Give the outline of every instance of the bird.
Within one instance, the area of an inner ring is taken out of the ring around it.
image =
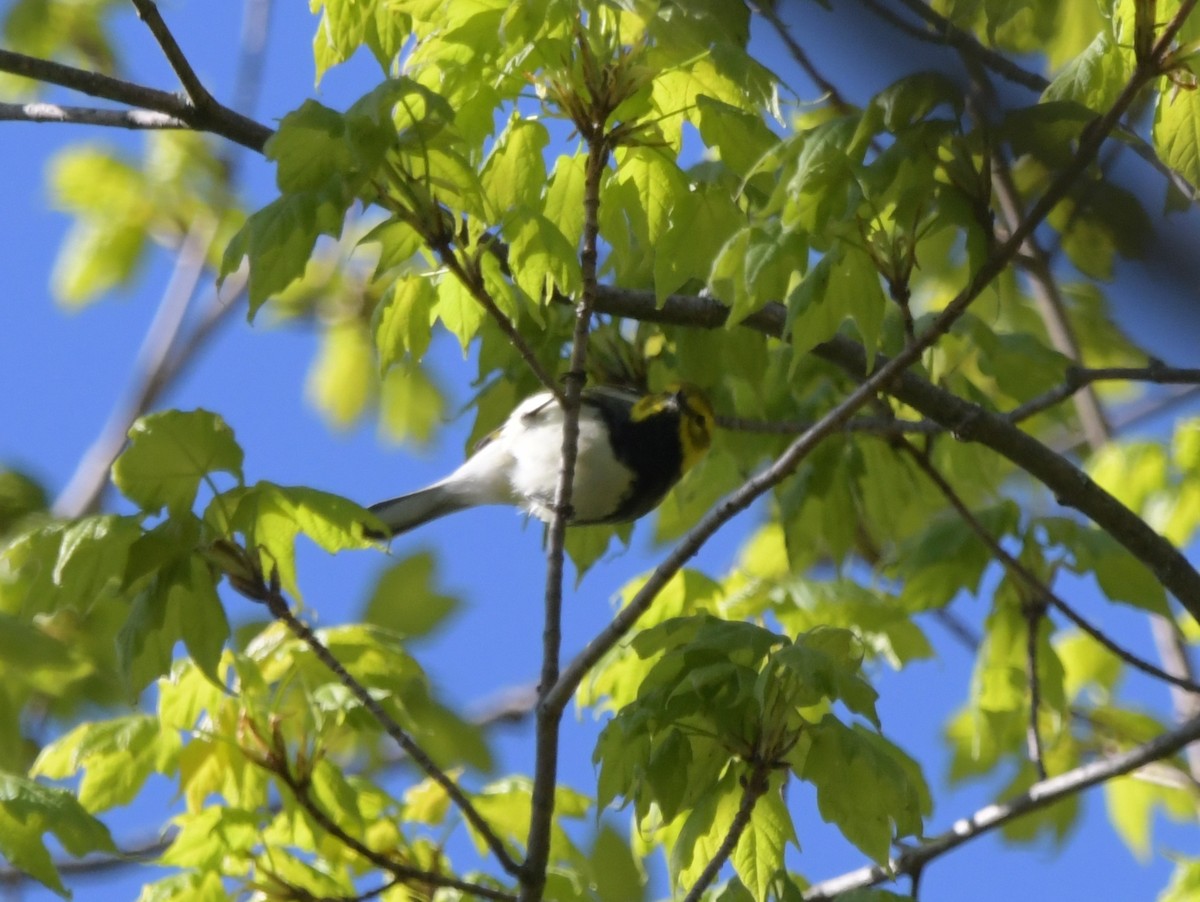
[[[635,520],[654,510],[683,474],[701,460],[711,444],[715,414],[704,392],[691,384],[675,384],[660,392],[643,394],[608,385],[585,388],[581,393],[578,452],[568,515],[569,525],[617,523]],[[481,505],[513,505],[544,521],[552,521],[561,459],[563,411],[555,396],[548,391],[532,395],[519,404],[503,424],[480,442],[473,454],[448,476],[422,489],[371,505],[368,510],[386,525],[386,534],[367,528],[371,538],[390,538],[453,512]]]

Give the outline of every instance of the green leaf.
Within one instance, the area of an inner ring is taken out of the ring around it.
[[[171,584],[169,580],[156,577],[134,600],[130,613],[116,637],[118,667],[127,687],[130,697],[134,699],[153,681],[170,671],[175,644],[183,637],[180,605],[171,603]]]
[[[441,391],[427,369],[407,362],[390,370],[384,378],[381,388],[380,405],[380,424],[384,437],[395,442],[412,442],[422,446],[428,444],[444,421],[446,401]]]
[[[84,723],[43,749],[31,770],[31,775],[62,779],[84,771],[78,792],[79,803],[91,813],[132,802],[152,773],[167,773],[175,767],[182,744],[178,731],[163,728],[152,715],[137,714],[97,723]]]
[[[742,792],[732,768],[720,781],[711,785],[691,810],[685,813],[682,827],[671,849],[669,862],[673,879],[672,886],[692,886],[712,859],[728,833],[738,810]]]
[[[1044,518],[1039,522],[1046,530],[1050,542],[1063,546],[1074,558],[1067,563],[1072,571],[1081,574],[1091,574],[1107,597],[1162,616],[1171,617],[1164,588],[1148,567],[1105,531],[1065,518]]]
[[[1079,103],[1098,113],[1106,112],[1129,81],[1132,72],[1133,60],[1130,50],[1116,45],[1107,30],[1098,33],[1086,49],[1061,69],[1043,93],[1042,101],[1071,101]]]
[[[699,129],[701,137],[706,145],[717,150],[723,163],[737,176],[746,178],[765,155],[778,145],[778,138],[764,122],[761,116],[701,94],[696,100],[699,117]]]
[[[347,139],[345,116],[313,100],[304,101],[298,108],[286,114],[264,148],[264,155],[277,163],[276,180],[281,193],[292,193],[322,188],[332,180],[349,172],[356,162],[353,147]]]
[[[550,140],[545,126],[539,121],[514,115],[496,141],[484,164],[480,177],[483,191],[493,211],[493,221],[500,222],[514,215],[521,215],[523,208],[534,209],[539,208],[541,195],[547,180],[543,153]]]
[[[76,218],[58,254],[52,274],[54,296],[71,307],[79,307],[131,278],[147,246],[150,227],[155,217],[155,206],[144,175],[137,167],[96,147],[72,148],[56,156],[48,172],[55,205],[73,214]]]
[[[226,642],[230,636],[230,628],[223,605],[218,595],[212,572],[198,554],[190,557],[190,568],[173,583],[169,603],[181,606],[181,619],[186,625],[182,637],[189,654],[204,674],[216,685],[222,685],[217,668]]]
[[[964,97],[960,84],[947,76],[934,72],[919,72],[900,79],[872,98],[871,105],[879,110],[882,115],[882,123],[888,132],[896,133],[929,117],[932,112],[940,107],[946,107],[950,114],[956,117],[962,112]]]
[[[1156,109],[1152,135],[1155,148],[1163,163],[1182,174],[1192,185],[1200,184],[1200,99],[1196,90],[1179,90],[1169,86],[1160,97]]]
[[[31,477],[16,470],[0,468],[0,536],[11,530],[27,515],[45,510],[49,504],[49,499],[44,488]]]
[[[0,611],[0,671],[7,686],[22,685],[53,697],[61,694],[77,681],[93,671],[94,666],[79,649],[74,648],[37,625]]]
[[[784,854],[787,843],[798,844],[795,828],[779,787],[773,785],[757,801],[752,810],[749,823],[739,839],[731,857],[731,861],[738,876],[752,893],[756,902],[766,902],[778,871],[784,867]]]
[[[103,515],[84,518],[73,523],[63,531],[61,544],[53,571],[53,578],[57,591],[51,600],[53,607],[59,609],[70,607],[86,612],[100,600],[114,591],[124,576],[127,558],[142,532],[131,518]]]
[[[190,871],[173,875],[158,881],[144,884],[136,902],[227,902],[228,894],[219,875],[212,870],[201,873]]]
[[[113,465],[113,481],[124,494],[144,511],[156,512],[165,506],[171,514],[177,515],[191,511],[201,480],[214,472],[228,472],[241,481],[243,453],[227,424],[216,414],[203,410],[171,411],[151,414],[138,419],[129,431],[129,445]]]
[[[646,898],[647,880],[640,857],[634,854],[629,842],[607,823],[602,823],[589,856],[598,902],[641,902]]]
[[[320,344],[306,379],[305,392],[308,399],[331,426],[345,430],[353,425],[364,411],[375,387],[375,376],[371,362],[373,348],[367,331],[356,321],[350,320],[332,324],[320,333]]]
[[[849,247],[826,254],[789,294],[787,299],[788,319],[785,328],[790,330],[792,343],[797,353],[805,352],[835,335],[844,319],[849,318],[855,323],[868,354],[868,364],[873,359],[887,303],[876,271],[869,257],[862,251]]]
[[[640,243],[652,249],[672,224],[671,212],[688,190],[686,178],[672,157],[660,149],[644,147],[620,148],[616,153],[616,175],[606,186],[606,193],[613,192],[610,201],[623,212]]]
[[[409,276],[397,280],[390,286],[383,300],[376,308],[373,315],[373,329],[381,374],[385,373],[399,361],[410,355],[414,361],[420,361],[428,348],[431,337],[432,316],[436,295],[432,282],[426,276]]]
[[[542,211],[543,215],[558,228],[573,249],[578,248],[581,241],[584,221],[583,195],[584,191],[586,156],[580,152],[570,156],[559,156],[554,165],[546,191]]]
[[[220,521],[228,508],[233,511],[224,529],[244,535],[246,547],[257,551],[261,557],[262,572],[269,577],[272,572],[277,573],[283,587],[289,594],[298,595],[295,572],[295,539],[302,533],[321,548],[331,553],[347,549],[369,547],[370,543],[363,535],[366,512],[358,504],[336,495],[305,487],[287,487],[261,481],[251,487],[240,489],[215,498],[205,516],[211,522]]]
[[[249,302],[248,317],[251,321],[263,304],[304,274],[319,235],[340,236],[346,211],[352,202],[352,197],[339,188],[288,194],[273,201],[250,216],[226,248],[221,268],[222,279],[236,271],[245,257],[249,262]]]
[[[172,819],[178,831],[170,845],[158,860],[164,865],[202,870],[220,870],[223,861],[228,856],[234,860],[247,857],[251,851],[261,840],[262,825],[257,814],[229,806],[214,806],[187,813]]]
[[[875,861],[886,866],[889,859],[893,836],[921,835],[922,815],[928,813],[931,805],[928,790],[915,763],[886,739],[859,726],[848,728],[831,716],[827,715],[808,732],[812,745],[805,759],[801,776],[816,785],[819,810],[823,819],[836,825],[850,842]]]
[[[568,297],[576,296],[582,287],[582,275],[575,247],[552,220],[545,216],[525,210],[521,215],[510,220],[504,232],[509,242],[509,262],[517,285],[527,294],[540,301],[548,301],[556,291]]]
[[[408,637],[424,636],[431,632],[454,614],[460,605],[458,597],[443,594],[437,591],[436,559],[429,552],[420,552],[396,562],[381,574],[372,591],[363,613],[364,620]]]
[[[1200,861],[1194,859],[1182,858],[1176,861],[1176,868],[1170,883],[1157,898],[1157,902],[1188,902],[1195,899],[1200,892]]]
[[[878,727],[879,721],[875,706],[878,694],[862,676],[860,671],[863,653],[860,643],[848,629],[820,628],[798,636],[792,644],[775,652],[773,660],[799,678],[800,692],[789,695],[789,701],[798,707],[809,707],[824,699],[842,701],[848,709],[865,717]]]
[[[448,275],[439,280],[437,286],[437,302],[433,309],[434,314],[459,341],[464,354],[481,327],[487,315],[483,307],[475,299],[468,288],[456,277]]]
[[[117,849],[106,827],[87,812],[69,791],[49,787],[17,775],[0,773],[0,853],[15,867],[25,872],[63,897],[70,895],[62,883],[42,837],[45,832],[51,831],[71,855],[78,857],[94,852],[116,853]]]

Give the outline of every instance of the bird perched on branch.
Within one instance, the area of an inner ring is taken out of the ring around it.
[[[715,414],[701,390],[685,383],[657,393],[643,394],[610,387],[585,388],[581,397],[578,450],[568,522],[575,525],[632,521],[654,509],[683,474],[703,457],[711,442]],[[518,406],[501,427],[482,441],[472,456],[449,476],[423,489],[372,505],[369,510],[384,522],[391,537],[463,508],[493,504],[514,505],[547,522],[552,519],[561,458],[563,411],[553,395],[545,391],[528,398]]]

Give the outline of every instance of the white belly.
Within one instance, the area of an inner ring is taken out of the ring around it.
[[[562,414],[557,404],[551,403],[542,408],[536,416],[526,418],[521,429],[510,437],[510,447],[514,462],[510,483],[516,496],[525,500],[524,506],[532,514],[546,521],[553,519],[552,506],[559,475],[562,438]],[[578,452],[571,503],[575,521],[586,522],[600,520],[612,512],[632,486],[632,473],[613,456],[600,414],[587,406],[581,410]]]

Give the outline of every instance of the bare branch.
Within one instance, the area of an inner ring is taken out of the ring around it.
[[[1083,364],[1082,351],[1066,311],[1066,306],[1052,273],[1050,259],[1034,236],[1030,235],[1025,240],[1020,258],[1021,266],[1028,276],[1034,303],[1045,326],[1052,346],[1077,365]],[[1073,396],[1077,414],[1088,442],[1094,447],[1099,447],[1109,439],[1111,430],[1107,417],[1095,392],[1090,385],[1082,386]],[[992,156],[992,186],[1006,221],[1011,224],[1019,221],[1022,214],[1020,198],[1007,163],[999,153]]]
[[[180,81],[192,105],[201,110],[211,109],[219,106],[212,96],[203,85],[158,11],[157,5],[151,0],[131,0],[140,18],[151,32]]]
[[[844,431],[882,436],[916,434],[929,435],[945,432],[942,426],[926,420],[915,421],[889,417],[857,416],[844,423]],[[814,421],[768,421],[721,415],[717,415],[716,422],[720,428],[751,433],[779,435],[797,435],[812,427]]]
[[[586,377],[587,345],[597,290],[600,190],[611,152],[611,135],[603,129],[610,110],[593,110],[592,122],[579,125],[587,145],[583,203],[584,220],[580,256],[583,289],[576,307],[570,362],[565,377],[561,452],[553,518],[548,528],[546,580],[544,598],[543,649],[536,731],[536,749],[530,825],[521,900],[540,901],[545,882],[556,791],[559,737],[562,709],[544,703],[559,678],[561,646],[561,618],[565,549],[565,531],[569,521],[578,448],[581,395]],[[580,48],[587,55],[586,45]]]
[[[813,885],[803,895],[804,900],[829,900],[855,889],[885,883],[900,875],[911,874],[948,852],[1015,819],[1098,784],[1174,754],[1200,738],[1200,716],[1125,753],[1094,761],[1057,776],[1037,783],[1025,793],[1005,803],[989,805],[958,821],[946,832],[921,845],[903,852],[886,866],[871,865]]]
[[[260,153],[273,130],[218,104],[200,109],[181,96],[101,74],[7,50],[0,49],[0,70],[146,110],[155,111],[177,119],[193,129],[211,132]]]
[[[533,350],[510,319],[501,310],[484,283],[481,275],[476,271],[465,266],[458,256],[448,236],[430,236],[430,246],[437,254],[443,265],[453,274],[494,321],[546,390],[552,393],[561,405],[565,400],[565,395],[557,380],[541,363]]]
[[[1022,404],[1008,413],[1005,417],[1012,423],[1020,422],[1057,405],[1085,387],[1101,381],[1123,381],[1166,384],[1200,385],[1200,369],[1168,367],[1155,360],[1145,367],[1113,367],[1089,369],[1073,366],[1068,369],[1065,381],[1060,385]]]
[[[907,33],[950,46],[1009,81],[1040,93],[1049,85],[1049,80],[1037,73],[1020,67],[1003,55],[984,46],[971,34],[959,28],[920,0],[899,0],[902,4],[926,23],[933,30],[927,34],[915,29]],[[865,4],[878,14],[884,5],[875,0]]]
[[[46,102],[0,103],[0,121],[21,121],[39,123],[57,123],[122,128],[134,130],[156,130],[191,129],[189,125],[181,120],[164,113],[148,110],[116,110],[55,104]]]
[[[779,16],[772,3],[765,3],[754,0],[750,6],[769,23],[783,42],[791,56],[813,84],[827,97],[834,108],[842,112],[850,110],[851,106],[844,98],[838,88],[817,69],[807,54],[793,36],[787,26]]]

